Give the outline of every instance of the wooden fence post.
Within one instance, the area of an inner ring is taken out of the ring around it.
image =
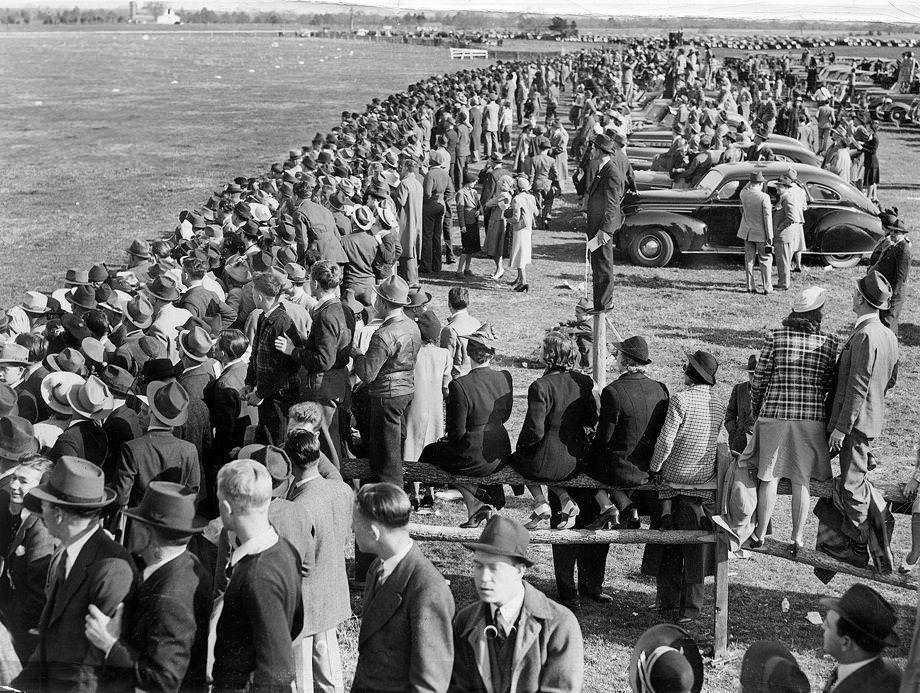
[[[728,577],[729,563],[728,559],[729,545],[725,533],[717,529],[715,548],[716,565],[715,582],[714,627],[714,658],[719,659],[727,656],[728,640]]]
[[[606,315],[602,312],[598,312],[593,315],[592,356],[593,378],[598,388],[602,390],[606,386],[607,329]]]

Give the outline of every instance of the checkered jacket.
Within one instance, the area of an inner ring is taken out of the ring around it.
[[[706,385],[695,385],[671,396],[664,423],[658,438],[649,470],[656,472],[660,470],[664,483],[699,484],[709,480],[716,474],[716,462],[717,444],[725,416],[726,406],[715,397],[712,388]],[[661,497],[676,495],[671,492],[662,492]],[[683,495],[701,495],[692,493],[683,493]]]
[[[752,388],[752,413],[757,417],[790,420],[827,421],[825,401],[833,383],[838,344],[837,338],[823,333],[811,334],[783,326],[767,333],[754,376]]]

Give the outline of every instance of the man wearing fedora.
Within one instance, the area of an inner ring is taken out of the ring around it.
[[[209,330],[196,321],[192,321],[182,328],[179,333],[179,349],[183,370],[176,378],[192,399],[203,399],[205,393],[216,379],[215,366],[215,360],[209,357],[213,346],[212,338]]]
[[[823,650],[836,660],[837,664],[823,688],[823,693],[898,693],[902,676],[900,670],[881,656],[886,646],[899,646],[900,638],[893,630],[898,619],[891,605],[875,590],[865,585],[857,583],[847,590],[841,598],[822,598],[820,603],[828,609],[823,622]]]
[[[413,159],[406,158],[403,163],[401,180],[393,197],[397,209],[399,228],[399,242],[401,253],[398,263],[398,274],[412,287],[419,285],[418,268],[418,261],[421,254],[423,202],[423,177],[418,174],[418,163]]]
[[[135,373],[139,372],[145,362],[150,358],[149,349],[145,349],[146,344],[142,342],[146,336],[146,330],[153,324],[154,309],[147,297],[142,295],[137,295],[126,304],[124,310],[124,324],[126,329],[123,342],[116,350],[114,358],[123,358],[128,369]]]
[[[911,244],[906,226],[894,213],[886,212],[881,215],[883,227],[887,233],[887,240],[880,244],[873,253],[870,262],[870,269],[879,272],[890,284],[892,292],[889,308],[880,311],[880,320],[897,336],[900,315],[908,292],[907,282],[912,259]]]
[[[104,421],[114,408],[114,399],[108,387],[96,375],[91,375],[83,384],[69,388],[67,395],[67,402],[73,412],[68,426],[59,436],[48,455],[53,461],[65,456],[79,457],[101,467],[105,462],[109,448],[108,438],[102,426]]]
[[[5,384],[13,389],[16,394],[19,415],[33,423],[38,422],[39,409],[35,395],[25,387],[25,374],[30,365],[29,358],[29,349],[15,342],[10,341],[0,344],[0,383]]]
[[[24,418],[14,415],[0,417],[0,491],[9,488],[13,472],[18,464],[21,457],[39,452],[39,443],[35,436],[33,425]]]
[[[237,311],[226,303],[222,298],[203,285],[208,269],[208,263],[194,254],[185,258],[182,263],[182,281],[187,288],[176,305],[187,310],[195,317],[203,319],[219,316],[222,325],[229,326],[236,320]]]
[[[308,249],[315,248],[319,251],[319,257],[343,265],[348,261],[342,249],[335,221],[330,211],[311,199],[313,189],[316,184],[316,177],[308,171],[295,186],[295,193],[301,199],[293,215],[293,219],[296,232],[296,242],[299,261],[303,264]]]
[[[111,390],[113,397],[113,410],[103,424],[103,429],[106,434],[109,449],[103,469],[109,482],[114,478],[114,469],[123,445],[143,434],[143,427],[139,415],[128,403],[128,399],[133,397],[135,379],[127,370],[115,365],[107,365],[99,375],[100,379]]]
[[[177,329],[185,324],[192,316],[191,312],[175,304],[181,298],[174,278],[168,275],[160,275],[147,285],[147,296],[154,310],[154,318],[150,329],[164,336],[169,358],[176,364],[180,359],[178,348]]]
[[[280,277],[269,270],[255,275],[252,284],[252,292],[257,308],[262,311],[257,322],[246,379],[247,393],[250,404],[258,407],[259,425],[266,431],[273,441],[280,441],[283,437],[287,410],[299,397],[299,386],[297,381],[298,363],[285,353],[276,348],[277,337],[285,336],[300,347],[301,340],[285,307],[280,301],[282,283]]]
[[[13,686],[23,691],[77,691],[90,693],[104,687],[102,680],[105,654],[93,645],[85,635],[85,619],[91,605],[108,617],[115,616],[121,604],[130,600],[135,588],[135,568],[129,553],[102,531],[99,514],[115,500],[114,492],[106,489],[102,470],[85,459],[65,456],[57,461],[46,480],[25,494],[24,505],[30,512],[41,513],[47,530],[63,546],[53,557],[46,586],[47,600],[39,621],[37,646],[19,677],[13,682]]]
[[[376,286],[375,311],[382,322],[372,336],[364,354],[353,346],[351,350],[355,375],[368,386],[369,410],[369,460],[374,481],[386,481],[401,486],[403,482],[402,444],[406,434],[407,411],[415,390],[414,381],[415,362],[421,346],[421,335],[417,324],[404,314],[403,307],[409,304],[409,286],[401,277],[393,276]],[[370,557],[360,553],[356,555],[355,580],[362,581],[370,563]]]
[[[670,484],[671,488],[660,490],[661,514],[660,529],[702,530],[714,512],[717,446],[723,427],[726,407],[713,391],[719,364],[714,356],[703,350],[688,355],[684,371],[685,390],[672,394],[649,467],[654,482]],[[676,617],[680,623],[690,622],[699,616],[703,605],[705,575],[709,573],[710,553],[705,545],[663,546],[647,545],[643,562],[643,573],[657,576],[657,607],[661,612]]]
[[[184,425],[188,416],[189,397],[183,387],[174,380],[151,382],[146,391],[150,415],[147,433],[124,444],[116,464],[113,486],[115,490],[117,503],[121,507],[138,505],[151,482],[158,479],[181,483],[197,495],[199,501],[204,491],[198,452],[193,444],[174,435],[173,428]]]
[[[367,206],[359,205],[354,208],[352,215],[354,229],[352,233],[341,238],[341,244],[347,260],[343,267],[342,285],[344,290],[353,289],[356,293],[364,290],[372,290],[376,284],[373,265],[378,249],[378,241],[375,235],[375,215]]]
[[[298,375],[301,385],[301,398],[318,403],[323,411],[325,425],[330,432],[335,454],[340,460],[344,454],[343,445],[350,428],[351,389],[348,371],[355,324],[353,312],[345,307],[338,295],[342,276],[341,268],[335,263],[321,259],[312,265],[310,277],[310,291],[317,302],[312,311],[313,320],[310,332],[303,346],[299,348],[285,336],[277,337],[275,347],[288,355],[302,368]]]
[[[879,320],[879,312],[890,306],[891,287],[879,272],[871,271],[856,282],[852,296],[852,310],[857,316],[852,335],[844,345],[837,362],[837,375],[827,427],[831,453],[839,451],[841,494],[846,514],[841,530],[854,544],[865,545],[868,539],[868,511],[871,494],[867,484],[868,460],[872,442],[885,428],[885,394],[895,384],[899,354],[896,336]]]
[[[454,614],[453,596],[445,579],[409,536],[408,527],[411,505],[408,497],[401,487],[387,482],[364,485],[358,492],[353,512],[356,541],[362,550],[375,557],[364,589],[360,631],[358,637],[358,659],[351,691],[355,693],[417,692],[444,693],[449,689],[451,665],[454,655],[454,641],[451,634],[451,620]]]
[[[211,578],[204,566],[187,548],[191,538],[203,530],[195,525],[195,495],[181,484],[156,480],[149,485],[139,505],[124,511],[131,522],[131,551],[141,559],[144,566],[130,616],[126,620],[120,612],[111,618],[93,604],[89,605],[85,626],[86,638],[105,655],[105,665],[110,675],[119,681],[128,682],[137,690],[174,693],[180,689],[202,690],[206,688],[205,668],[211,589]]]
[[[740,194],[742,209],[742,217],[737,235],[744,242],[745,258],[745,273],[748,293],[757,293],[754,277],[755,264],[759,266],[764,295],[772,292],[772,258],[774,234],[772,216],[772,207],[769,195],[765,191],[766,183],[762,172],[757,171],[751,174],[749,181]]]
[[[150,247],[148,243],[142,239],[134,239],[129,246],[125,249],[126,257],[126,269],[132,272],[135,276],[140,284],[146,284],[150,278],[148,272],[151,265],[151,256]]]
[[[625,135],[616,131],[610,136],[599,134],[594,138],[594,158],[588,171],[593,173],[587,183],[584,201],[584,209],[587,219],[587,234],[591,259],[593,298],[593,307],[596,312],[610,310],[613,298],[613,259],[616,236],[623,222],[622,204],[625,194],[636,189],[632,167],[625,153]]]
[[[777,289],[788,290],[791,284],[791,273],[796,254],[805,250],[804,231],[804,215],[807,205],[807,197],[804,189],[797,185],[788,173],[782,175],[775,183],[780,194],[777,206],[778,218],[774,226],[775,251],[778,276]]]
[[[472,552],[473,580],[479,599],[458,611],[453,623],[454,661],[450,690],[459,693],[479,693],[503,691],[510,693],[533,693],[552,691],[574,693],[581,691],[584,672],[584,649],[581,628],[572,612],[549,599],[524,579],[527,569],[533,565],[528,553],[529,533],[518,521],[503,515],[496,515],[487,523],[478,542],[463,545]]]

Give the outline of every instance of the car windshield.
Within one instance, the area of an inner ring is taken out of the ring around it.
[[[702,177],[695,187],[698,189],[704,190],[709,193],[716,189],[723,179],[723,174],[716,170],[710,170]]]

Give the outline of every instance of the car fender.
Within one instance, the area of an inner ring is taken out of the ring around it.
[[[627,217],[620,233],[618,246],[625,249],[636,234],[648,228],[656,227],[661,228],[668,232],[674,240],[675,248],[682,251],[696,249],[704,245],[706,237],[706,224],[701,221],[677,212],[661,210],[646,209],[634,212]]]
[[[811,250],[816,253],[833,254],[871,253],[884,234],[881,223],[878,217],[854,210],[834,210],[822,215],[812,227],[812,238],[809,244]]]

